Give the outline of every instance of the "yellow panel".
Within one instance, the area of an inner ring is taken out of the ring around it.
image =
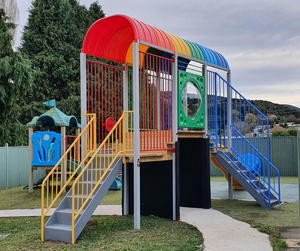
[[[174,44],[175,48],[178,53],[181,53],[188,56],[191,56],[190,48],[189,47],[185,42],[184,40],[176,36],[169,33],[168,34],[172,40]]]
[[[126,64],[131,65],[132,67],[133,63],[132,57],[133,55],[133,51],[132,46],[135,41],[133,41],[129,47],[127,51],[126,60]],[[143,52],[147,52],[147,51],[149,47],[141,44],[139,46],[139,51]],[[143,63],[144,57],[142,57],[141,59],[140,57],[140,61],[139,64],[141,68],[143,65]]]

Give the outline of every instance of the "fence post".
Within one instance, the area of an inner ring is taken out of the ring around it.
[[[8,179],[8,143],[5,144],[6,150],[6,188],[10,188],[9,187],[8,184],[9,186]]]
[[[28,137],[29,153],[29,164],[28,183],[28,192],[31,193],[33,192],[33,172],[32,167],[33,151],[33,145],[32,141],[33,127],[28,127],[28,132],[29,136]]]

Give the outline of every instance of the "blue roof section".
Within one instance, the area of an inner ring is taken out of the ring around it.
[[[199,47],[203,54],[206,62],[214,65],[219,66],[224,68],[229,69],[229,65],[226,59],[219,53],[215,51],[200,45],[196,43],[193,44],[195,44]]]

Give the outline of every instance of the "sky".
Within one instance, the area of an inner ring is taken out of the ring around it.
[[[300,4],[300,0],[153,0],[149,1],[133,0],[97,0],[107,16],[118,14],[124,14],[184,39],[192,41],[221,53],[228,61],[232,76],[232,84],[246,99],[254,99],[266,100],[276,103],[293,105],[300,108]],[[27,21],[31,0],[17,0],[20,13],[20,21],[18,27],[18,41],[20,41],[23,27]],[[82,0],[78,1],[87,7],[96,0]]]

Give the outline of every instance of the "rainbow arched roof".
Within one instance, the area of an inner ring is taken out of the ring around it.
[[[196,43],[188,41],[171,34],[165,32],[159,29],[132,18],[125,15],[115,15],[103,18],[98,20],[90,27],[85,36],[83,43],[82,52],[88,55],[103,58],[125,64],[132,64],[132,44],[139,40],[168,49],[170,51],[177,52],[187,56],[201,60],[213,65],[228,69],[229,67],[227,60],[219,53]],[[140,50],[146,51],[150,48],[144,45],[140,47]]]

